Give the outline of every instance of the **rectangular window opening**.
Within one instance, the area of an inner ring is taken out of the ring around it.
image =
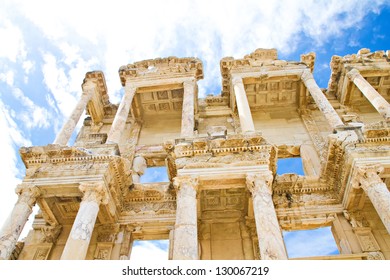
[[[308,230],[288,231],[284,231],[283,234],[284,240],[289,258],[309,257],[316,256],[323,256],[338,255],[339,253],[337,245],[331,230],[331,226]]]
[[[149,263],[154,260],[168,260],[169,240],[135,240],[132,249],[131,253],[130,260],[144,261]]]
[[[140,178],[140,183],[150,183],[165,182],[169,182],[169,180],[166,166],[160,166],[158,167],[150,167],[146,168],[145,172]]]
[[[304,172],[303,168],[302,159],[301,157],[294,157],[290,158],[284,158],[278,159],[277,164],[277,174],[280,175],[290,173],[292,173],[300,175],[305,175]]]

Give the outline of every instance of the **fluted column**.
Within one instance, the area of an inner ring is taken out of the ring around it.
[[[387,122],[390,122],[390,105],[381,94],[378,93],[371,85],[360,73],[357,69],[353,69],[347,73],[348,78],[355,84],[367,99],[373,106],[382,116]]]
[[[243,133],[248,132],[254,132],[255,130],[251,112],[248,101],[243,82],[242,78],[238,77],[234,77],[232,80],[232,84],[233,84],[236,101],[239,116],[241,127],[241,129]]]
[[[29,185],[25,185],[21,184],[16,188],[16,192],[19,196],[17,201],[11,213],[2,228],[0,234],[0,260],[8,260],[12,253],[20,235],[29,217],[32,212],[32,207],[35,205],[37,197],[41,194],[37,187]]]
[[[386,185],[379,176],[384,170],[383,166],[375,164],[376,165],[370,165],[362,166],[357,168],[356,180],[359,185],[364,191],[367,195],[372,203],[378,214],[389,234],[390,234],[390,193]]]
[[[312,74],[309,69],[302,72],[301,78],[309,92],[313,98],[317,106],[327,120],[327,121],[333,130],[338,126],[342,126],[344,125],[341,119],[330,103],[325,96],[322,91],[317,84]]]
[[[182,114],[181,133],[181,137],[193,137],[194,127],[194,106],[195,98],[194,98],[196,87],[196,79],[192,79],[187,81],[183,82],[184,90],[183,99]]]
[[[79,101],[66,123],[63,126],[61,130],[58,134],[54,142],[54,144],[64,145],[65,146],[68,142],[71,137],[74,130],[78,122],[88,103],[91,99],[96,90],[96,84],[89,80],[82,85],[83,92]]]
[[[122,134],[125,128],[126,123],[133,99],[136,92],[137,87],[130,82],[131,81],[126,81],[125,87],[125,91],[118,109],[108,135],[107,139],[107,143],[119,143]]]
[[[85,259],[92,234],[96,221],[100,204],[108,204],[108,194],[103,183],[97,182],[92,182],[90,183],[81,183],[79,187],[80,191],[84,194],[76,217],[63,252],[61,258],[63,260],[81,260]]]
[[[255,220],[261,259],[264,260],[272,260],[276,259],[283,260],[287,259],[287,255],[281,231],[276,214],[272,198],[272,191],[271,186],[273,178],[271,171],[263,173],[248,174],[246,180],[247,187],[252,194],[253,206]]]
[[[198,179],[188,176],[174,178],[174,185],[177,191],[177,195],[176,202],[177,202],[176,219],[174,235],[173,256],[173,260],[195,260],[199,259],[198,250],[197,218],[197,199],[196,199]]]

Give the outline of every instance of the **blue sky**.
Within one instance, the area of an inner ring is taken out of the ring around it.
[[[18,148],[22,146],[45,145],[53,141],[56,134],[74,107],[81,93],[81,84],[86,71],[101,70],[105,73],[111,102],[118,103],[122,93],[117,71],[121,65],[144,59],[168,56],[197,56],[204,62],[205,79],[199,83],[200,96],[219,93],[221,80],[219,72],[219,60],[225,56],[243,57],[257,48],[278,48],[280,59],[299,60],[300,54],[312,51],[318,53],[314,76],[321,87],[326,87],[330,76],[329,65],[332,54],[343,55],[356,52],[364,46],[373,50],[390,50],[390,1],[351,0],[347,1],[334,0],[318,1],[303,0],[291,1],[139,1],[86,1],[1,0],[0,8],[0,123],[2,155],[0,159],[0,225],[4,222],[16,199],[14,188],[24,175],[24,168],[19,158]]]

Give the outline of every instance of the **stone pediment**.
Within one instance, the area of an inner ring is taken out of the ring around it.
[[[176,58],[178,57],[173,57],[150,59],[137,62],[120,67],[119,72],[121,82],[124,87],[126,78],[139,78],[146,79],[151,78],[153,79],[179,77],[193,77],[198,80],[203,78],[203,67],[202,63],[199,59],[191,57],[192,58]]]

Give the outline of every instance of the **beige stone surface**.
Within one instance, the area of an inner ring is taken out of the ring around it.
[[[334,256],[316,256],[308,259],[357,260],[371,260],[390,259],[389,209],[390,165],[390,130],[387,122],[390,96],[389,53],[364,49],[353,55],[332,57],[330,81],[327,90],[320,89],[312,75],[316,57],[314,53],[303,54],[298,61],[280,60],[276,49],[258,49],[242,58],[224,57],[220,63],[222,82],[220,96],[198,91],[198,81],[203,78],[203,67],[200,59],[171,57],[143,60],[120,67],[119,77],[125,93],[119,105],[111,104],[103,73],[96,71],[86,73],[81,97],[74,111],[57,137],[54,144],[20,148],[20,154],[27,171],[18,190],[19,197],[0,233],[0,259],[41,260],[76,259],[99,260],[129,260],[135,240],[169,240],[169,259],[192,260],[229,260],[288,259],[281,231],[314,229],[329,226],[341,254]],[[165,167],[169,182],[140,183],[139,179],[147,167]],[[304,175],[296,175],[292,169],[285,174],[277,174],[277,159],[302,158]],[[40,210],[33,218],[32,228],[25,240],[20,240],[20,233],[28,218],[35,203]],[[85,109],[86,117],[73,146],[66,145]]]

